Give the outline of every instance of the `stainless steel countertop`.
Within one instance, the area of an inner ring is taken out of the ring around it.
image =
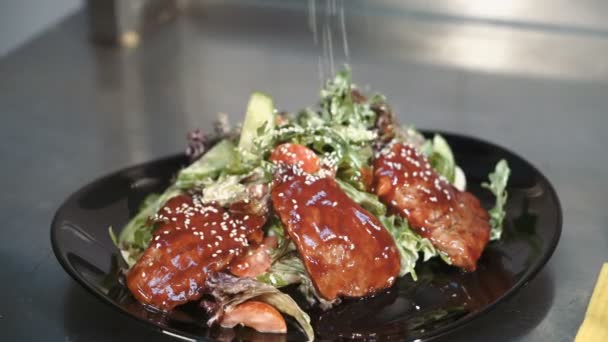
[[[207,128],[218,111],[227,112],[233,120],[240,120],[250,91],[259,90],[271,93],[282,108],[297,109],[316,100],[319,86],[318,53],[307,27],[306,12],[293,2],[268,1],[261,7],[258,1],[213,1],[147,34],[138,48],[126,50],[92,46],[87,40],[85,14],[78,13],[0,61],[0,156],[1,174],[0,211],[4,221],[0,234],[0,328],[3,340],[91,341],[167,340],[90,296],[64,273],[52,254],[48,229],[55,210],[71,192],[93,179],[116,169],[183,150],[185,131],[196,127]],[[558,249],[544,270],[518,294],[483,317],[445,339],[452,341],[490,340],[497,341],[571,341],[580,325],[601,264],[608,260],[608,62],[608,33],[600,23],[588,29],[562,30],[546,25],[508,26],[500,22],[471,20],[448,11],[444,21],[391,9],[393,1],[382,1],[378,8],[367,8],[360,2],[347,10],[351,63],[357,83],[385,93],[402,120],[424,128],[460,132],[490,140],[519,153],[542,170],[557,188],[564,210],[564,229]]]

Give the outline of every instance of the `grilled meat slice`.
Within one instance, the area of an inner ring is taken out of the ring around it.
[[[251,242],[260,242],[263,235],[261,228],[266,220],[265,216],[250,214],[243,210],[247,206],[236,204],[227,210],[217,205],[204,205],[198,196],[179,195],[169,200],[154,218],[158,225],[150,244],[140,259],[127,274],[127,285],[135,297],[141,302],[163,310],[169,310],[178,305],[200,298],[208,272],[222,270],[237,256],[243,253]]]
[[[366,296],[392,285],[400,270],[400,259],[393,238],[375,217],[349,198],[339,187],[333,178],[322,178],[305,173],[299,167],[283,165],[275,178],[276,184],[271,193],[273,206],[302,257],[307,271],[320,296],[328,300],[333,300],[341,296],[352,297]]]
[[[382,151],[374,162],[374,190],[382,202],[386,204],[392,212],[408,219],[411,227],[421,235],[430,239],[435,247],[449,256],[453,264],[469,271],[474,271],[478,260],[489,240],[490,227],[488,214],[475,196],[470,193],[457,190],[442,177],[437,174],[423,155],[410,145],[395,143]]]

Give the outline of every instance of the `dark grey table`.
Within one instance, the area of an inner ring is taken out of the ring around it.
[[[218,111],[228,112],[233,120],[240,120],[250,91],[259,90],[272,94],[281,108],[297,109],[316,100],[319,86],[318,65],[319,47],[315,45],[308,27],[304,2],[256,1],[212,1],[198,10],[190,10],[177,20],[150,31],[137,49],[125,50],[92,46],[87,39],[84,13],[78,13],[0,61],[0,211],[3,223],[0,233],[0,329],[3,341],[41,340],[50,341],[154,341],[167,339],[120,315],[85,292],[64,273],[51,252],[48,229],[55,210],[68,195],[86,182],[116,169],[183,150],[185,131],[195,127],[207,128]],[[420,15],[395,8],[394,1],[386,1],[374,7],[360,0],[346,10],[351,63],[357,83],[384,92],[403,121],[415,123],[420,127],[460,132],[491,140],[518,152],[539,167],[556,186],[564,208],[564,230],[558,249],[544,270],[515,297],[445,340],[546,341],[571,341],[582,319],[601,264],[608,260],[608,62],[608,36],[602,27],[574,30],[548,25],[506,25],[502,22],[472,20],[451,16]]]

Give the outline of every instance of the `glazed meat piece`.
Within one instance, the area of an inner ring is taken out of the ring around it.
[[[478,260],[489,240],[490,227],[488,214],[475,196],[470,193],[459,191],[436,173],[423,155],[410,145],[396,143],[382,151],[374,163],[374,189],[380,200],[388,206],[392,212],[407,218],[412,228],[424,237],[429,238],[435,247],[449,256],[453,264],[469,271],[474,271]]]
[[[352,297],[365,296],[392,285],[400,270],[400,260],[393,238],[375,217],[357,204],[346,195],[332,178],[321,178],[305,173],[299,167],[283,165],[275,178],[276,185],[273,189],[271,195],[273,206],[302,257],[305,266],[319,295],[328,300],[332,300],[341,296]]]
[[[217,205],[204,205],[198,196],[179,195],[169,200],[154,218],[158,225],[150,244],[140,259],[127,274],[127,285],[135,297],[142,303],[151,305],[162,310],[169,310],[177,306],[201,297],[204,283],[208,272],[222,270],[251,243],[260,242],[263,235],[261,228],[266,220],[265,216],[246,213],[247,206],[237,204],[227,210]]]

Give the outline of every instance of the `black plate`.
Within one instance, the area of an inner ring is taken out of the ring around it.
[[[417,266],[418,280],[414,281],[408,276],[403,277],[390,289],[371,298],[348,301],[327,312],[308,307],[318,340],[330,340],[354,337],[395,338],[400,340],[429,339],[444,334],[461,326],[484,313],[526,284],[543,266],[551,256],[559,240],[562,222],[561,209],[556,193],[546,178],[533,166],[517,155],[493,144],[473,138],[445,133],[445,137],[452,147],[457,160],[467,175],[468,189],[477,195],[487,208],[493,206],[493,197],[479,186],[500,158],[506,158],[513,171],[509,184],[508,213],[502,240],[489,245],[479,262],[478,271],[468,274],[433,260]],[[120,229],[136,211],[145,194],[162,191],[168,185],[172,177],[186,162],[185,156],[175,156],[150,162],[119,171],[91,183],[70,196],[57,212],[51,227],[51,238],[54,251],[60,263],[75,280],[103,301],[124,313],[159,329],[166,334],[187,339],[209,339],[234,337],[251,340],[257,337],[279,341],[304,338],[292,325],[287,336],[264,335],[245,328],[235,330],[205,327],[204,318],[196,307],[187,305],[169,314],[163,314],[146,309],[132,298],[128,291],[115,280],[109,279],[113,257],[117,252],[108,235],[108,226]]]

